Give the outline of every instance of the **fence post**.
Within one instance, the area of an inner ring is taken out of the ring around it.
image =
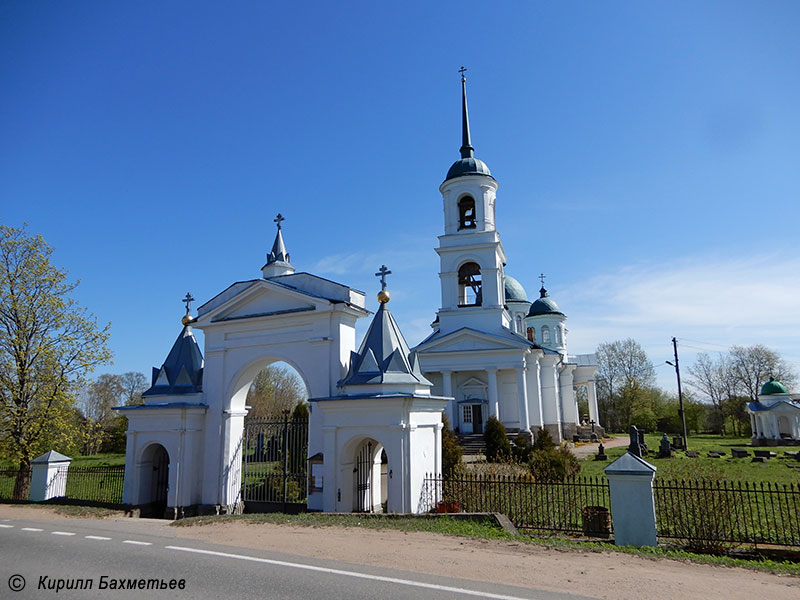
[[[653,487],[653,481],[657,468],[641,458],[629,453],[627,453],[603,469],[609,482],[612,516],[615,545],[640,547],[657,545],[657,535]]]
[[[44,501],[52,498],[65,496],[66,488],[67,472],[72,459],[52,450],[32,460],[31,466],[32,472],[29,497],[29,501]]]

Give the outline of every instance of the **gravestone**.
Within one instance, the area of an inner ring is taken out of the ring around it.
[[[637,427],[631,424],[629,432],[630,440],[629,446],[627,451],[634,455],[641,458],[642,454],[642,449],[639,440],[639,433]]]
[[[745,458],[749,456],[749,452],[745,449],[739,448],[733,448],[731,449],[732,457],[735,458]]]
[[[644,437],[646,432],[643,430],[637,430],[638,434],[638,440],[641,451],[641,455],[646,456],[649,450]]]
[[[751,462],[766,463],[768,459],[767,457],[759,456],[754,456],[751,460]]]
[[[594,460],[599,461],[603,461],[607,460],[607,455],[605,455],[605,449],[602,443],[600,443],[598,448],[598,452],[595,456]]]
[[[677,435],[679,436],[674,436],[673,439],[672,445],[676,450],[683,449],[684,449],[683,439],[682,436]]]
[[[687,457],[692,458],[698,458],[699,456],[699,452],[695,450],[687,450],[685,453]]]
[[[661,439],[660,444],[658,458],[672,458],[672,452],[670,443],[666,433],[664,433]]]

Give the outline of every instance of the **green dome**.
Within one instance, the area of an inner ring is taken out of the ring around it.
[[[491,173],[488,167],[482,160],[472,157],[468,157],[459,159],[452,165],[448,171],[445,181],[463,176],[474,175],[482,175],[491,177]]]
[[[761,391],[761,395],[765,395],[788,394],[787,390],[784,385],[770,377],[770,380],[762,386]]]
[[[558,315],[565,316],[553,299],[548,296],[547,291],[543,286],[540,290],[540,298],[535,301],[531,306],[527,316],[530,317],[544,315]]]
[[[505,297],[507,302],[528,302],[527,295],[522,285],[513,277],[506,275],[504,277],[504,283]]]

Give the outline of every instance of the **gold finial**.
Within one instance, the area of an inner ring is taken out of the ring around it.
[[[186,312],[181,321],[184,326],[188,326],[194,321],[194,317],[190,316],[190,306],[191,302],[195,300],[192,296],[188,291],[182,302],[186,304]]]
[[[381,279],[381,291],[377,295],[378,301],[382,304],[388,303],[390,299],[390,295],[386,288],[386,275],[393,273],[383,264],[380,268],[378,273],[375,273],[375,276],[379,276]]]

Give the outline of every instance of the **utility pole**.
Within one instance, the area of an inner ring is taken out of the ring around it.
[[[677,344],[677,339],[673,336],[672,341],[674,353],[674,364],[668,360],[666,363],[674,367],[676,372],[679,401],[679,413],[682,422],[683,438],[683,442],[684,450],[688,450],[688,434],[686,424],[685,413],[681,385]]]

